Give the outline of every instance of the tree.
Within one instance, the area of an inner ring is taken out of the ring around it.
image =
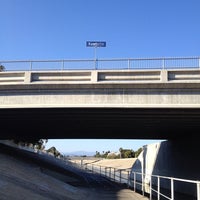
[[[34,146],[35,144],[36,149],[40,150],[44,150],[45,148],[45,146],[48,141],[48,139],[39,139],[38,141],[33,144]]]
[[[120,158],[122,158],[122,154],[123,148],[119,148],[120,156]]]
[[[47,152],[52,154],[56,157],[61,156],[61,154],[54,146],[50,148],[45,152]]]
[[[5,71],[5,67],[2,65],[0,65],[0,72]]]
[[[21,139],[17,140],[15,138],[14,143],[19,144],[25,146],[31,146],[31,145],[36,147],[36,149],[41,150],[43,150],[45,147],[45,145],[48,141],[48,139],[29,139],[25,140],[27,139],[22,140],[24,139],[19,140]]]
[[[96,151],[95,157],[100,158],[107,158],[107,157],[110,152],[111,151],[105,151],[107,152],[104,151],[103,150],[101,155],[100,152]]]
[[[96,151],[95,157],[100,158],[101,156],[100,152]]]
[[[135,156],[135,152],[131,149],[126,149],[120,148],[119,150],[120,154],[120,158],[134,158]]]
[[[118,155],[114,153],[110,153],[107,155],[107,159],[119,159],[120,157],[119,153]]]
[[[119,150],[120,154],[110,153],[110,151],[102,151],[102,155],[100,152],[96,151],[96,155],[95,153],[94,157],[99,158],[115,159],[122,158],[137,158],[142,151],[142,148],[140,148],[136,151],[134,151],[131,149],[127,149],[119,148]]]

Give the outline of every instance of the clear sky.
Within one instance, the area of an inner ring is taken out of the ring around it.
[[[69,59],[94,58],[94,49],[86,47],[86,41],[93,40],[102,41],[106,41],[108,47],[104,48],[98,48],[97,55],[100,58],[124,58],[153,57],[200,56],[200,11],[200,0],[169,0],[165,1],[159,0],[0,0],[0,8],[1,12],[0,23],[0,60],[47,59]]]
[[[200,0],[169,0],[165,1],[159,0],[0,0],[0,8],[1,12],[0,23],[0,60],[38,60],[47,59],[90,59],[94,57],[94,49],[86,46],[86,41],[106,41],[107,47],[97,48],[97,58],[136,58],[159,57],[169,57],[200,56],[200,11]],[[76,141],[63,141],[48,141],[49,145],[54,144],[62,151],[87,150],[90,151],[117,150],[121,147],[124,148],[129,147],[136,150],[141,146],[152,141],[118,141],[89,141],[84,143]]]

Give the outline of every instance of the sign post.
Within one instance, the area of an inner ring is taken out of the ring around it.
[[[97,56],[96,51],[97,47],[106,47],[106,42],[104,41],[86,41],[86,46],[89,47],[94,47],[94,54],[95,66],[95,70],[97,67]]]

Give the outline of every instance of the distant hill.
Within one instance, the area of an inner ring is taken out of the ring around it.
[[[72,152],[67,152],[63,154],[66,156],[94,156],[95,154],[95,152],[80,151],[79,151],[76,151]]]

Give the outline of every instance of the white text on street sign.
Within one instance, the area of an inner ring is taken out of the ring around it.
[[[106,42],[104,41],[87,41],[86,44],[87,47],[106,47]]]

